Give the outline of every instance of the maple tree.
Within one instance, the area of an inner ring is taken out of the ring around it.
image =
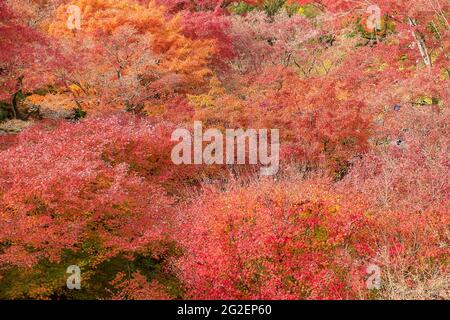
[[[159,219],[168,218],[167,212],[170,201],[164,197],[162,190],[156,185],[145,181],[128,169],[126,165],[119,163],[112,167],[103,158],[111,138],[104,139],[108,136],[112,137],[120,132],[119,128],[131,130],[136,130],[140,122],[114,117],[107,121],[94,119],[87,123],[61,125],[48,134],[36,128],[22,135],[17,147],[13,147],[2,153],[2,176],[1,180],[2,198],[1,240],[4,245],[1,257],[2,264],[8,263],[22,265],[32,265],[41,258],[58,259],[63,249],[76,249],[79,244],[93,236],[108,250],[104,252],[105,257],[119,250],[132,250],[161,236],[161,231],[154,225]],[[153,135],[152,128],[141,123],[141,135]],[[104,137],[89,134],[99,125],[103,126]],[[48,153],[42,149],[44,145],[52,146]],[[54,166],[55,159],[66,159],[58,164]],[[15,158],[14,164],[8,159]],[[26,249],[33,246],[32,251]]]
[[[119,1],[100,0],[96,1],[79,1],[72,4],[80,8],[82,19],[81,29],[74,32],[66,27],[67,9],[65,5],[58,8],[56,21],[49,26],[49,33],[62,38],[72,57],[85,65],[72,72],[65,70],[63,77],[71,84],[93,88],[106,104],[134,108],[144,101],[158,100],[201,87],[210,71],[208,67],[210,56],[215,50],[212,44],[206,40],[192,40],[183,36],[179,31],[179,19],[174,18],[169,21],[165,20],[162,9],[151,3],[143,5],[127,0]]]
[[[214,119],[214,126],[226,127],[283,128],[281,135],[281,157],[291,163],[295,163],[307,167],[326,167],[339,176],[339,171],[344,170],[348,161],[364,153],[368,148],[368,138],[371,130],[370,115],[363,111],[365,104],[357,100],[340,98],[340,91],[335,89],[333,81],[319,80],[313,83],[300,78],[291,70],[280,68],[267,68],[258,75],[241,80],[243,90],[238,93],[246,99],[237,99],[234,95],[217,94],[218,89],[212,90],[206,95],[193,97],[192,101],[196,104],[195,118],[205,120]],[[320,88],[316,87],[320,82]]]
[[[18,117],[17,103],[23,93],[34,89],[44,85],[49,80],[43,75],[47,68],[44,61],[53,55],[51,43],[39,30],[34,29],[23,23],[22,19],[18,16],[16,12],[12,11],[4,0],[0,1],[0,49],[1,53],[0,60],[0,100],[8,102],[10,105],[13,117]]]
[[[448,0],[393,1],[307,0],[155,0],[0,0],[0,298],[21,299],[448,299],[449,219],[448,127],[450,92]],[[280,171],[273,177],[260,177],[256,165],[175,165],[170,156],[175,144],[171,135],[180,128],[193,137],[192,122],[201,121],[205,129],[280,129]],[[82,290],[66,289],[66,266],[76,264],[83,270]],[[380,269],[381,286],[377,291],[368,288],[368,265]]]

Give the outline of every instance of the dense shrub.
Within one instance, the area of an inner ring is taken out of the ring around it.
[[[245,187],[233,186],[225,193],[215,190],[209,190],[179,214],[180,223],[178,240],[184,247],[185,253],[176,263],[181,278],[186,284],[189,298],[201,299],[337,299],[357,297],[363,285],[364,265],[372,253],[368,241],[368,220],[363,202],[359,203],[355,198],[350,202],[331,190],[330,185],[324,180],[313,179],[305,182],[285,183],[263,182]]]
[[[99,241],[104,249],[102,256],[107,257],[122,251],[132,251],[140,249],[153,242],[164,238],[165,229],[164,224],[170,220],[170,200],[166,197],[163,189],[155,183],[142,178],[130,169],[128,164],[123,162],[112,164],[106,160],[105,152],[113,140],[117,146],[125,146],[144,138],[155,140],[155,129],[139,119],[128,116],[114,116],[109,118],[93,119],[74,124],[68,123],[60,123],[49,132],[39,128],[33,128],[20,135],[18,144],[0,153],[1,226],[0,237],[2,245],[1,260],[2,264],[32,265],[42,258],[58,260],[63,249],[76,250],[86,241],[93,239]]]

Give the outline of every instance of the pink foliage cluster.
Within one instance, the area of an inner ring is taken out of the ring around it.
[[[179,240],[187,251],[177,263],[180,276],[186,283],[191,299],[332,299],[353,297],[357,294],[363,275],[361,258],[370,251],[367,241],[367,227],[369,220],[365,217],[364,204],[354,197],[352,203],[333,191],[325,180],[314,179],[306,182],[277,184],[269,181],[246,187],[234,186],[224,194],[212,189],[185,210],[180,217]]]
[[[18,145],[0,153],[0,208],[0,238],[3,248],[0,258],[2,264],[32,265],[38,260],[43,258],[58,259],[63,249],[77,250],[81,244],[92,236],[97,237],[105,249],[105,257],[121,251],[134,251],[164,237],[164,223],[170,219],[170,201],[160,186],[141,177],[131,170],[128,164],[123,162],[112,162],[106,157],[113,144],[126,150],[127,146],[142,140],[153,142],[157,140],[157,130],[146,122],[129,116],[114,116],[107,118],[95,118],[79,123],[62,123],[50,131],[35,127],[22,134]]]

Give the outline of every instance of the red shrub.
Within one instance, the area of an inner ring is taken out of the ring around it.
[[[412,106],[404,105],[398,112],[393,109],[385,114],[372,138],[374,145],[370,153],[355,163],[351,173],[344,182],[347,188],[353,188],[369,197],[375,207],[384,211],[421,212],[436,211],[440,212],[447,207],[450,177],[448,155],[449,144],[448,139],[449,134],[448,125],[449,113],[448,108],[437,111],[431,106]]]
[[[131,116],[118,115],[106,118],[95,118],[74,124],[68,123],[61,123],[51,131],[47,132],[41,128],[32,128],[18,136],[19,144],[0,153],[0,241],[1,245],[0,262],[21,265],[30,265],[43,258],[57,260],[63,249],[77,250],[84,241],[95,239],[107,250],[99,254],[99,259],[121,251],[135,251],[165,237],[166,223],[170,221],[171,203],[160,186],[139,176],[129,168],[128,163],[118,162],[113,164],[105,158],[105,154],[112,142],[125,150],[127,145],[145,140],[156,141],[158,131],[144,121]],[[142,155],[150,151],[143,149]]]
[[[117,300],[162,300],[169,300],[169,297],[165,291],[163,286],[161,285],[155,280],[148,282],[145,276],[137,272],[132,275],[132,278],[127,280],[125,274],[121,271],[111,283],[119,291],[113,295],[112,299]]]
[[[190,299],[334,299],[355,297],[364,283],[362,277],[364,273],[362,257],[372,255],[369,249],[364,204],[353,197],[352,203],[332,191],[328,183],[316,179],[305,182],[275,184],[268,181],[247,187],[233,187],[225,193],[211,190],[180,213],[179,242],[184,246],[185,254],[176,264],[180,277],[186,284]]]
[[[333,79],[301,79],[291,69],[278,67],[279,68],[266,68],[260,75],[247,78],[241,78],[239,83],[242,88],[239,95],[224,94],[218,97],[213,94],[204,101],[193,101],[197,104],[195,117],[214,127],[235,128],[267,128],[280,129],[281,158],[287,163],[292,162],[307,167],[318,168],[325,168],[339,175],[341,170],[345,169],[348,161],[362,154],[368,150],[368,142],[371,126],[371,118],[364,110],[365,105],[362,101],[340,99],[338,90]]]
[[[413,298],[434,297],[438,294],[444,297],[442,292],[431,293],[434,289],[432,285],[425,283],[429,280],[437,283],[441,277],[449,274],[448,259],[450,255],[449,242],[450,212],[448,208],[449,183],[450,179],[448,156],[448,110],[433,106],[410,106],[406,105],[387,112],[379,124],[373,139],[374,145],[371,151],[355,164],[350,173],[337,187],[343,190],[353,190],[366,196],[375,223],[371,234],[376,240],[377,264],[383,267],[384,273],[391,275],[385,277],[387,288],[386,298],[405,297],[404,293],[422,289],[429,292],[406,297]],[[399,294],[397,287],[403,288]]]

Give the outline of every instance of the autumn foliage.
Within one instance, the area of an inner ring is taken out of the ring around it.
[[[364,255],[370,256],[370,246],[361,240],[367,239],[369,219],[365,215],[363,203],[356,206],[354,200],[351,205],[338,194],[331,191],[325,181],[312,179],[305,183],[279,183],[265,182],[247,187],[234,187],[223,194],[214,190],[184,210],[185,214],[181,216],[180,241],[186,248],[186,253],[177,263],[181,277],[185,280],[192,298],[201,299],[326,299],[353,298],[358,292],[358,282],[364,275],[361,269]],[[348,288],[348,284],[357,285],[353,288]]]
[[[50,1],[0,0],[0,299],[450,299],[449,138],[449,1],[393,1],[301,0],[233,1],[203,0],[58,0]],[[193,135],[193,121],[201,121],[205,129],[280,129],[280,169],[275,176],[261,177],[253,165],[175,165],[171,158],[174,130],[185,128]],[[84,275],[81,291],[66,288],[66,267],[77,264]],[[380,269],[380,288],[370,288],[370,265]],[[67,24],[79,12],[79,27]]]
[[[66,124],[59,126],[51,131],[34,129],[21,136],[17,147],[13,147],[2,153],[2,170],[1,179],[2,201],[1,238],[4,245],[1,256],[2,264],[7,263],[15,265],[32,265],[41,259],[58,260],[63,249],[77,250],[84,241],[94,240],[99,242],[104,251],[101,256],[95,257],[98,262],[120,251],[132,251],[153,241],[160,240],[164,237],[163,223],[170,219],[170,202],[159,185],[145,180],[138,176],[123,162],[114,162],[107,155],[111,145],[110,141],[117,141],[116,135],[125,133],[128,127],[127,141],[123,141],[123,149],[145,136],[150,140],[157,135],[152,127],[132,119],[112,117],[107,121],[98,119],[82,124]],[[92,130],[97,130],[102,127],[102,135],[92,134]],[[28,247],[33,247],[34,251],[28,252]]]

